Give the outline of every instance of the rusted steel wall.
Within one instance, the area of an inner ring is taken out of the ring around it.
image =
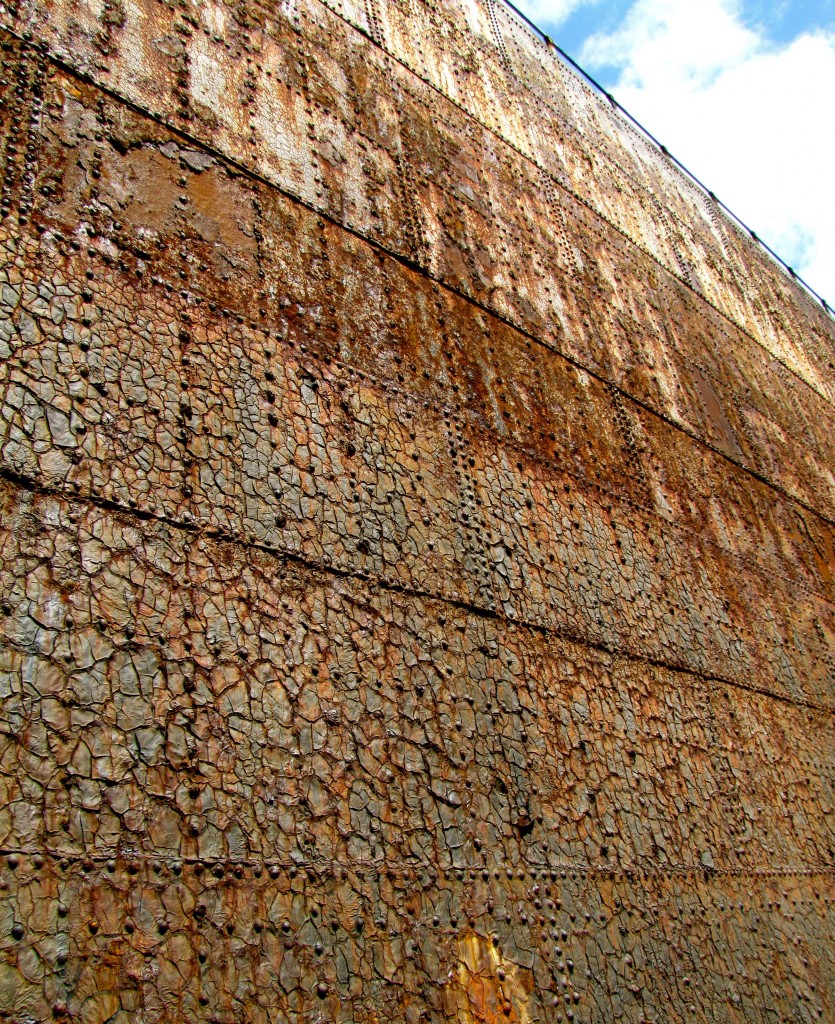
[[[0,636],[0,1018],[16,1021],[243,1022],[804,1022],[835,1019],[835,605],[835,334],[831,320],[712,204],[493,0],[244,3],[63,0],[2,5],[0,248]]]

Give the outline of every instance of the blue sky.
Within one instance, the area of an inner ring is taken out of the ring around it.
[[[516,4],[569,53],[790,264],[835,307],[835,209],[832,180],[835,175],[835,0],[515,0]]]
[[[741,5],[743,20],[752,26],[760,28],[765,35],[776,42],[787,43],[802,33],[815,29],[835,29],[835,0],[750,0]],[[537,22],[546,32],[550,28],[562,48],[576,59],[586,39],[595,34],[612,32],[621,24],[633,4],[633,0],[595,0],[576,9],[565,18],[543,18]],[[524,1],[515,5],[528,13],[532,9],[547,9],[547,4]],[[562,5],[552,5],[558,9]]]

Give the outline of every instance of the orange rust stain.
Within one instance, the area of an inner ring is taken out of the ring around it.
[[[493,943],[474,933],[470,933],[461,937],[458,945],[459,957],[457,976],[460,992],[466,997],[466,1004],[459,1011],[459,1020],[464,1024],[527,1024],[530,1019],[527,1009],[527,992],[520,976],[526,971],[517,965],[504,959]]]

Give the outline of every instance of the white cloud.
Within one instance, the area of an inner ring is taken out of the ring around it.
[[[608,36],[592,36],[583,48],[582,61],[589,67],[613,66],[621,71],[613,90],[618,100],[831,303],[835,305],[835,203],[832,196],[835,132],[831,106],[835,91],[835,34],[818,31],[804,34],[787,44],[777,46],[743,24],[739,3],[731,0],[637,0],[619,30]]]
[[[515,6],[536,23],[543,26],[553,27],[565,21],[575,10],[590,3],[598,2],[598,0],[514,0]]]

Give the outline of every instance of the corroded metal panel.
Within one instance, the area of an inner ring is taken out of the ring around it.
[[[579,1016],[601,1020],[620,1004],[657,1011],[702,959],[692,1005],[711,1005],[713,971],[724,975],[740,956],[747,969],[723,997],[729,1005],[773,955],[775,930],[800,940],[809,964],[774,986],[769,997],[790,1002],[830,968],[824,936],[832,913],[828,876],[804,868],[831,860],[831,796],[802,758],[788,771],[783,759],[814,728],[819,764],[832,763],[832,713],[793,707],[593,649],[429,598],[400,594],[304,567],[262,549],[52,496],[38,496],[6,486],[4,563],[7,763],[19,766],[6,786],[3,831],[6,856],[7,907],[17,966],[8,965],[7,1006],[22,1019],[52,999],[59,1013],[89,1019],[103,999],[110,1011],[168,1020],[183,1012],[228,1021],[318,1011],[340,1019],[372,1019],[383,1005],[400,1020],[413,1004],[429,1016],[453,1016],[488,996],[519,1019],[550,1019],[567,993]],[[26,974],[27,950],[41,948],[52,968],[38,985]],[[790,909],[786,886],[801,892],[800,909]]]
[[[726,419],[741,416],[740,406],[753,407],[745,426],[769,441],[733,450],[737,461],[764,474],[763,451],[782,445],[775,482],[811,505],[832,512],[831,483],[832,439],[825,417],[810,416],[815,448],[802,458],[783,439],[797,428],[784,414],[798,391],[803,403],[830,405],[831,342],[815,332],[825,326],[800,293],[771,267],[762,267],[753,243],[745,242],[737,265],[751,269],[737,290],[768,314],[760,331],[756,312],[736,322],[728,309],[699,297],[693,266],[704,277],[714,262],[726,270],[734,264],[720,252],[707,262],[675,232],[658,177],[664,171],[655,157],[643,208],[613,186],[600,190],[607,202],[640,217],[661,240],[638,242],[589,193],[612,176],[593,162],[600,159],[599,131],[575,132],[573,145],[585,171],[566,189],[537,165],[517,139],[505,139],[473,116],[463,97],[447,103],[402,64],[385,58],[378,45],[314,0],[239,22],[202,4],[191,22],[148,0],[149,12],[133,4],[110,32],[107,66],[98,70],[96,38],[76,31],[77,14],[65,20],[35,11],[30,20],[64,58],[113,89],[355,230],[427,268],[436,277],[613,381],[629,393],[724,451],[728,444],[699,399],[698,378],[711,371]],[[135,75],[136,48],[150,21],[156,34],[158,76]],[[659,338],[648,358],[629,327],[638,302],[637,321]],[[447,27],[437,33],[454,41],[469,22],[455,22],[455,6],[434,13]],[[355,105],[355,122],[346,121],[334,66],[340,67]],[[177,38],[182,69],[169,72],[168,37]],[[566,236],[570,241],[572,273],[556,273]],[[574,106],[611,117],[589,93]],[[766,371],[762,387],[752,388],[751,357]],[[706,240],[710,227],[695,221],[687,235]],[[648,277],[659,297],[655,306],[643,298]],[[207,55],[191,64],[192,48]],[[804,308],[802,331],[794,311]],[[537,196],[550,201],[536,209]]]
[[[0,354],[0,722],[0,1015],[15,1021],[265,1022],[808,1021],[835,1015],[833,852],[835,848],[835,495],[833,323],[703,196],[495,0],[299,0],[271,3],[23,2],[3,8]]]

